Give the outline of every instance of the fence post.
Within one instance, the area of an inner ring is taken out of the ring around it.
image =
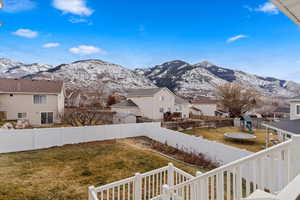
[[[162,200],[170,200],[171,199],[170,188],[169,186],[165,184],[165,185],[162,186],[162,194],[161,197],[162,195]]]
[[[134,200],[138,200],[142,199],[142,177],[140,173],[136,173],[135,175],[134,184]]]
[[[191,200],[195,200],[200,199],[200,194],[201,196],[200,192],[201,184],[199,180],[196,182],[194,182],[191,189],[192,189],[191,196]],[[203,173],[199,171],[196,172],[196,177],[198,177],[202,175]]]
[[[89,188],[88,186],[88,200],[96,200],[93,198],[93,194],[92,193],[94,192],[95,188],[94,186],[90,186]]]
[[[167,182],[170,187],[174,186],[174,165],[171,163],[169,163],[168,166],[168,182]]]

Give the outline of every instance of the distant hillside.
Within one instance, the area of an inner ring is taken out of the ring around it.
[[[213,96],[217,85],[229,82],[236,82],[246,86],[249,86],[255,88],[264,94],[273,96],[288,97],[292,97],[300,94],[300,84],[290,81],[282,80],[270,77],[263,77],[246,73],[241,71],[224,68],[215,65],[205,61],[197,64],[190,64],[186,62],[178,60],[175,60],[158,65],[150,68],[142,69],[136,69],[136,73],[143,75],[150,79],[155,84],[159,87],[167,87],[175,91],[180,94],[187,96],[204,95]]]
[[[100,85],[104,85],[107,92],[116,91],[124,94],[127,89],[136,88],[166,87],[183,96],[196,98],[198,96],[213,96],[216,88],[218,85],[230,82],[235,82],[255,88],[268,96],[273,96],[286,98],[300,95],[300,84],[293,82],[270,77],[263,77],[247,73],[241,71],[224,68],[207,62],[203,62],[195,64],[190,64],[186,62],[178,60],[167,62],[150,68],[131,70],[115,64],[95,59],[77,61],[69,64],[63,64],[56,66],[41,64],[25,64],[20,62],[16,62],[8,59],[0,59],[0,77],[19,78],[52,79],[64,80],[67,88],[74,88],[97,89]]]

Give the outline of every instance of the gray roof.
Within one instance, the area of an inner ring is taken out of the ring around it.
[[[178,96],[175,96],[175,103],[178,104],[188,104],[190,103],[186,100]]]
[[[290,108],[288,107],[279,107],[275,109],[274,112],[277,113],[290,113]]]
[[[291,98],[290,101],[299,101],[300,97],[300,96],[298,96]]]
[[[300,119],[298,120],[282,120],[278,122],[276,122],[268,123],[267,125],[274,127],[278,129],[279,129],[295,134],[300,134]]]
[[[22,79],[2,78],[0,78],[0,93],[46,93],[57,94],[61,92],[63,88],[63,82],[61,81],[47,80],[40,80]]]
[[[112,105],[110,106],[113,107],[139,107],[131,100],[127,100],[123,101],[119,103]]]
[[[132,89],[128,90],[128,94],[127,97],[145,96],[152,96],[161,90],[163,88],[150,88],[148,89]]]

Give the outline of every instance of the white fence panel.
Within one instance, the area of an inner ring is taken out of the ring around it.
[[[26,150],[33,150],[34,148],[34,141],[33,134],[34,133],[25,131],[21,133],[22,132],[16,131],[18,132],[4,131],[0,133],[0,141],[1,143],[0,147],[0,151],[1,153],[14,152]]]
[[[160,123],[144,123],[140,124],[128,124],[110,125],[81,127],[59,128],[36,129],[20,130],[0,130],[0,153],[14,152],[37,149],[47,148],[55,146],[61,146],[67,144],[74,144],[86,142],[99,141],[141,136],[146,136],[161,143],[165,143],[176,148],[182,149],[187,152],[202,153],[212,160],[224,164],[241,158],[251,154],[250,152],[232,147],[219,143],[207,140],[200,137],[191,136],[180,132],[174,131],[160,127]]]
[[[49,129],[41,131],[39,129],[35,129],[29,132],[33,133],[32,134],[33,139],[34,137],[34,149],[38,149],[47,148],[55,146],[60,146],[64,145],[62,133],[62,130],[60,129]],[[23,134],[22,132],[18,134]],[[28,129],[27,131],[29,131]]]
[[[201,153],[205,155],[212,160],[220,163],[221,164],[226,164],[244,157],[252,154],[252,152],[225,145],[221,143],[216,142],[207,140],[200,137],[191,136],[183,133],[155,126],[151,128],[147,129],[147,136],[152,139],[158,141],[162,143],[166,143],[171,146],[190,152]]]
[[[151,129],[152,126],[156,126],[160,123],[151,123],[147,124],[131,124],[109,125],[98,126],[80,127],[58,128],[33,129],[23,130],[0,130],[0,153],[16,152],[30,150],[46,148],[57,146],[61,146],[67,144],[75,144],[87,142],[126,138],[130,137],[145,136],[145,126]]]

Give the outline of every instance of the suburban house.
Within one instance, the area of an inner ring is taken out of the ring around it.
[[[300,96],[296,97],[290,100],[290,120],[300,119]]]
[[[210,99],[206,98],[208,99],[203,99],[192,101],[192,107],[196,108],[200,110],[202,115],[209,116],[216,116],[217,108],[217,100]]]
[[[276,118],[280,118],[289,119],[290,117],[290,107],[279,107],[275,109],[272,113],[273,117]],[[300,104],[300,101],[299,102]]]
[[[182,118],[187,118],[189,117],[190,109],[190,105],[189,101],[186,100],[178,96],[175,96],[175,104],[172,111],[174,113],[181,113]]]
[[[137,104],[136,104],[131,100],[130,99],[128,100],[123,101],[120,103],[116,103],[118,104],[111,105],[111,110],[118,113],[129,114],[133,114],[137,116],[141,116],[141,113],[139,108]]]
[[[296,134],[296,135],[300,134],[300,96],[296,97],[295,97],[290,100],[290,115],[289,113],[290,119],[285,119],[275,122],[263,124],[268,129],[270,129],[276,131],[279,136],[282,136],[282,139],[288,138]],[[266,134],[268,134],[266,138],[268,139],[269,137],[269,133]]]
[[[19,79],[14,79],[0,78],[0,112],[5,116],[6,120],[27,120],[32,125],[37,125],[35,126],[51,124],[60,122],[60,117],[64,112],[64,83],[61,81],[37,80]]]
[[[180,113],[183,118],[188,118],[189,114],[189,106],[190,106],[189,102],[177,96],[167,88],[151,88],[149,89],[137,89],[129,90],[127,95],[127,99],[121,103],[115,104],[111,106],[112,111],[119,113],[127,113],[127,114],[131,113],[136,115],[154,120],[159,120],[163,119],[165,113],[170,112],[175,113]]]

